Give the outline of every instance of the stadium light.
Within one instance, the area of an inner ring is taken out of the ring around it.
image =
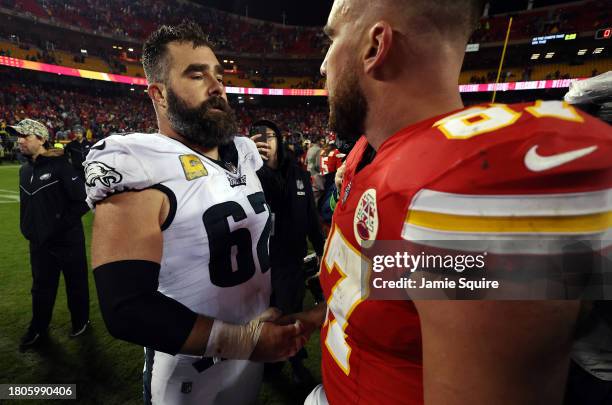
[[[545,58],[547,59],[551,59],[555,54],[555,52],[550,52],[546,54]]]
[[[250,100],[254,100],[255,98],[251,96],[252,97],[249,97]]]
[[[135,89],[134,88],[130,88],[130,91],[135,91]]]
[[[86,53],[88,53],[86,49],[82,49],[80,50],[81,54],[86,55],[88,54]]]
[[[130,52],[133,52],[135,50],[132,48],[128,48],[129,53]]]
[[[596,48],[593,52],[593,54],[601,54],[603,52],[604,48],[602,47],[600,48]]]
[[[578,55],[580,56],[585,55],[588,50],[589,49],[580,49],[577,54]]]
[[[112,46],[113,49],[117,49],[117,46],[115,45]]]
[[[232,60],[229,61],[231,62],[229,63],[234,64],[234,61]]]
[[[228,60],[226,59],[223,60],[224,63],[228,63]]]
[[[539,53],[535,53],[531,55],[531,60],[535,60],[539,59],[540,55]]]

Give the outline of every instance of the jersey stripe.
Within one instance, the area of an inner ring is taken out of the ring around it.
[[[524,254],[565,253],[573,246],[596,250],[607,248],[612,244],[612,189],[582,193],[516,196],[492,195],[468,195],[447,193],[424,189],[416,195],[412,202],[402,230],[402,239],[442,248],[457,249],[468,251],[488,251],[494,253],[519,253]]]
[[[612,226],[612,211],[587,215],[539,217],[513,217],[453,215],[421,211],[410,211],[405,223],[435,230],[474,233],[511,233],[515,234],[528,233],[568,234],[575,233],[596,233],[604,231]]]
[[[557,254],[598,250],[604,250],[612,245],[612,227],[606,231],[589,234],[546,235],[534,233],[530,234],[517,234],[473,233],[439,231],[425,228],[405,223],[402,232],[402,238],[407,241],[438,248],[471,252],[485,252],[500,254],[543,254]]]
[[[612,189],[591,192],[559,194],[533,195],[477,195],[455,194],[423,189],[415,197],[410,206],[410,211],[424,211],[445,214],[476,216],[555,216],[553,217],[592,214],[612,211]]]

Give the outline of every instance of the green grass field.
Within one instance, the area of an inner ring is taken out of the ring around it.
[[[63,280],[60,284],[49,334],[51,338],[42,347],[22,353],[18,351],[19,340],[29,324],[31,313],[31,300],[30,296],[31,280],[28,246],[19,229],[18,178],[18,166],[0,165],[0,384],[15,383],[77,383],[77,400],[69,403],[90,404],[142,404],[143,351],[141,347],[116,340],[108,334],[102,321],[91,271],[89,280],[92,329],[85,335],[76,339],[69,338],[70,322]],[[259,404],[302,404],[311,387],[302,387],[293,385],[290,378],[290,367],[286,366],[280,379],[270,383],[265,383],[260,394]],[[316,333],[307,344],[309,357],[305,362],[316,381],[320,381],[320,360],[319,337]],[[92,216],[91,212],[83,218],[86,231],[88,257],[90,243]],[[305,303],[306,307],[312,306],[312,298],[308,296]],[[30,403],[34,401],[7,401],[12,404]],[[52,403],[61,401],[46,401]]]

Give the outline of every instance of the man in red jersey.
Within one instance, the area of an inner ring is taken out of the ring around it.
[[[332,42],[321,69],[328,82],[331,127],[344,139],[359,139],[346,162],[346,171],[319,275],[328,305],[295,316],[311,328],[321,326],[323,386],[317,387],[306,400],[306,404],[562,404],[572,337],[580,311],[579,301],[370,301],[361,286],[362,247],[367,241],[489,240],[498,254],[538,254],[541,243],[554,254],[564,253],[553,249],[576,237],[602,241],[610,240],[612,209],[612,135],[610,127],[560,101],[540,102],[518,105],[487,104],[464,109],[457,86],[467,41],[481,11],[481,1],[335,0],[325,29]]]

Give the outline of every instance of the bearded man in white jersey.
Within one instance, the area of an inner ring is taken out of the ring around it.
[[[277,361],[293,356],[304,344],[303,329],[299,323],[282,326],[270,322],[279,316],[269,309],[270,285],[268,242],[270,230],[269,212],[256,172],[263,164],[254,143],[247,138],[235,137],[236,123],[223,86],[223,70],[203,32],[195,23],[185,22],[177,26],[161,26],[144,44],[143,63],[148,83],[148,91],[157,115],[159,133],[109,137],[92,147],[85,164],[88,202],[96,211],[94,224],[92,258],[101,311],[108,329],[113,336],[145,347],[144,394],[146,404],[246,404],[255,402],[261,381],[263,361]]]

